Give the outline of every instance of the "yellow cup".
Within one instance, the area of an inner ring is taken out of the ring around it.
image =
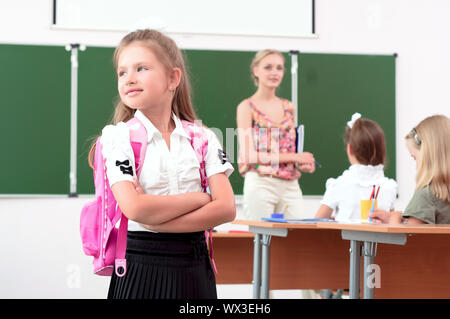
[[[361,216],[361,220],[368,221],[368,216],[371,209],[373,200],[361,200],[360,208]],[[375,203],[374,208],[377,208],[377,200],[375,200]]]

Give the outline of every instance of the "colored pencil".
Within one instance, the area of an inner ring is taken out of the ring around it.
[[[377,191],[375,195],[375,199],[377,199],[380,188],[380,186],[378,186]]]
[[[372,192],[370,196],[370,200],[372,200],[373,197],[375,192],[375,185],[373,185],[373,187]]]

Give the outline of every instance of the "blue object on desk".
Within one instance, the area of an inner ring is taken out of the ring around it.
[[[271,218],[277,218],[282,219],[284,218],[284,214],[282,213],[272,213],[271,216]]]
[[[260,219],[264,221],[274,222],[287,223],[287,220],[283,218],[275,218],[271,217],[267,218],[268,217],[264,217]]]

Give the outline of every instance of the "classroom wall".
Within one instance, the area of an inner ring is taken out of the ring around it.
[[[414,190],[415,165],[404,146],[403,136],[424,117],[438,113],[450,116],[448,81],[450,70],[449,54],[450,46],[447,32],[450,28],[450,21],[446,18],[450,8],[450,2],[443,0],[340,0],[316,0],[316,38],[283,38],[212,36],[172,36],[183,49],[253,50],[271,47],[284,51],[294,49],[305,52],[379,54],[397,53],[396,114],[397,179],[399,184],[399,196],[395,207],[403,210]],[[56,197],[37,198],[33,197],[8,198],[0,196],[0,254],[2,262],[0,266],[0,298],[105,298],[107,279],[91,275],[90,259],[81,253],[78,229],[79,212],[87,197],[72,199]],[[65,45],[73,42],[99,46],[115,46],[124,34],[120,32],[107,32],[56,30],[50,28],[52,9],[52,0],[16,0],[0,3],[0,43]],[[250,297],[251,290],[246,287],[220,285],[219,297]],[[306,204],[312,215],[319,205],[320,197],[307,197]],[[283,23],[283,17],[275,17],[271,23]]]

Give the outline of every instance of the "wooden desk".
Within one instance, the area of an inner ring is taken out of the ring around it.
[[[364,258],[363,276],[364,280],[364,298],[370,299],[375,297],[380,298],[450,298],[450,232],[450,225],[419,225],[415,226],[397,225],[322,223],[317,223],[318,228],[341,230],[343,239],[350,240],[350,298],[360,298],[361,257]],[[373,265],[377,266],[381,272],[379,286],[374,286],[371,280],[373,276]]]
[[[213,248],[214,260],[217,268],[216,281],[217,284],[251,284],[252,272],[253,239],[254,237],[253,233],[235,233],[213,232]]]
[[[269,285],[273,289],[344,289],[348,287],[348,244],[340,237],[340,230],[330,229],[319,229],[313,224],[290,224],[236,220],[232,223],[248,225],[249,231],[255,234],[253,242],[253,255],[246,245],[245,249],[249,255],[242,260],[235,261],[235,265],[246,262],[253,256],[253,270],[245,269],[254,275],[248,279],[247,283],[253,282],[253,298],[268,298]],[[218,260],[215,261],[219,268]],[[238,246],[234,246],[236,251]]]
[[[367,291],[367,298],[450,298],[450,225],[421,225],[417,226],[331,223],[305,224],[295,224],[243,221],[238,220],[233,223],[248,225],[250,231],[255,233],[253,244],[253,272],[248,265],[252,263],[252,243],[248,239],[244,249],[240,246],[244,241],[236,242],[229,249],[239,254],[230,265],[231,269],[239,267],[240,271],[245,270],[244,283],[250,283],[253,274],[253,298],[267,298],[269,286],[269,264],[270,266],[270,289],[339,289],[352,288],[352,298],[359,298],[361,289],[361,269],[362,256],[367,265],[375,263],[381,268],[380,287]],[[229,272],[228,266],[219,268],[219,279],[222,272]],[[347,240],[350,240],[350,254]],[[245,249],[245,253],[238,252]]]

